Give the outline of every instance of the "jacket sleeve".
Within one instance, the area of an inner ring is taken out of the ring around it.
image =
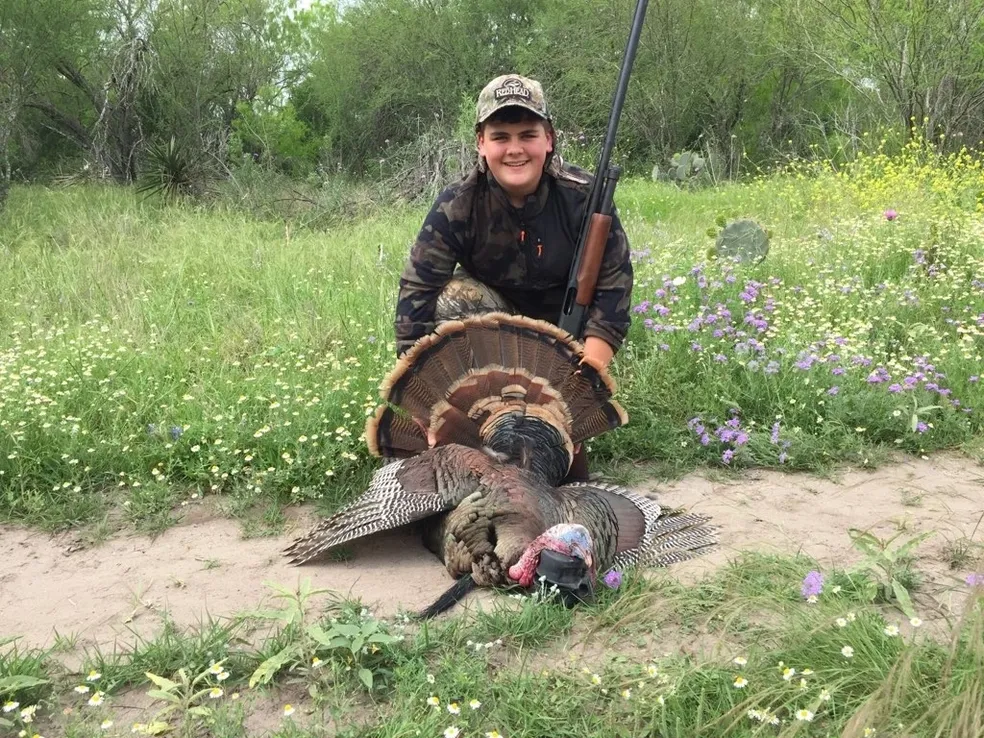
[[[400,286],[396,309],[395,332],[397,355],[402,355],[415,341],[435,328],[435,311],[438,295],[452,277],[460,249],[457,239],[451,229],[447,212],[447,206],[455,194],[450,190],[445,190],[438,198],[427,216],[414,244],[400,280]]]
[[[617,352],[626,337],[630,323],[630,305],[633,282],[633,272],[628,241],[617,214],[617,210],[613,210],[612,223],[596,287],[594,298],[588,310],[584,332],[584,337],[594,336],[603,339]]]

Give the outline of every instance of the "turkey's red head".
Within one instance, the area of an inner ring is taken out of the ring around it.
[[[507,576],[523,587],[529,587],[533,584],[542,551],[549,550],[582,560],[588,568],[589,576],[593,580],[595,573],[593,554],[593,546],[590,534],[584,526],[573,524],[561,524],[550,528],[533,541],[526,549],[516,564],[509,568]]]

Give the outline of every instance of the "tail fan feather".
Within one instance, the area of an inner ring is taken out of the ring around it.
[[[436,436],[437,445],[454,442],[474,447],[493,446],[481,431],[495,415],[505,411],[559,423],[560,433],[576,444],[628,422],[626,412],[611,398],[616,386],[605,370],[584,359],[583,347],[568,334],[547,322],[503,313],[490,313],[440,324],[435,332],[418,340],[380,385],[382,400],[406,412],[424,428],[421,437]],[[397,424],[381,410],[365,426],[370,450],[381,455],[405,456],[421,444],[409,423]],[[474,421],[471,429],[466,420],[450,406]]]

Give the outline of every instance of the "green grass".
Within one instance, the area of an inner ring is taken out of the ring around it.
[[[125,524],[154,533],[170,525],[178,504],[196,494],[224,495],[255,536],[278,531],[284,504],[313,501],[329,510],[362,489],[374,466],[360,437],[365,418],[377,401],[377,384],[393,363],[392,317],[399,273],[425,210],[394,206],[318,232],[291,222],[262,222],[223,205],[162,204],[113,187],[56,188],[14,187],[0,230],[5,267],[0,277],[0,469],[0,518],[48,528],[95,525],[98,538]],[[984,341],[984,232],[979,225],[984,177],[980,162],[963,156],[940,159],[926,146],[914,146],[896,158],[864,157],[846,171],[797,164],[784,174],[692,192],[641,180],[625,181],[618,190],[623,219],[636,255],[633,327],[613,367],[631,423],[590,444],[595,464],[619,479],[640,473],[678,475],[699,466],[768,466],[821,471],[843,462],[873,467],[895,449],[919,454],[945,448],[980,448],[983,389],[978,379]],[[772,252],[762,264],[743,266],[707,260],[708,230],[718,216],[757,218],[773,232]],[[881,215],[890,206],[901,214],[892,222]],[[736,438],[727,439],[727,420],[737,424]],[[876,369],[891,379],[871,384]],[[765,320],[762,333],[747,320]]]
[[[468,736],[486,735],[573,738],[577,736],[744,737],[761,735],[840,736],[880,735],[972,738],[984,727],[984,591],[966,593],[961,618],[915,628],[895,610],[875,604],[857,574],[827,570],[824,589],[815,605],[803,601],[799,584],[814,564],[806,558],[746,554],[694,585],[683,585],[663,573],[649,578],[629,572],[619,590],[603,592],[597,604],[571,612],[549,602],[500,600],[484,612],[460,614],[422,627],[398,617],[379,625],[357,604],[334,598],[323,613],[300,595],[305,622],[340,623],[403,637],[363,657],[382,677],[367,692],[345,650],[318,650],[321,664],[296,663],[278,670],[269,685],[249,687],[251,673],[274,652],[302,642],[301,630],[289,626],[252,645],[238,633],[209,623],[182,632],[166,621],[159,635],[107,656],[89,654],[75,674],[44,652],[0,652],[0,674],[29,674],[53,680],[44,690],[21,690],[10,696],[22,706],[38,704],[36,727],[44,735],[97,735],[102,720],[114,720],[113,735],[129,734],[132,723],[149,724],[167,703],[161,697],[136,709],[133,694],[150,688],[146,671],[180,682],[179,672],[202,676],[201,689],[221,688],[219,698],[197,697],[207,713],[170,713],[167,719],[178,735],[242,736],[246,724],[264,723],[270,735],[309,738],[325,735],[388,737],[442,734],[455,726]],[[100,705],[87,704],[97,689],[104,694]]]

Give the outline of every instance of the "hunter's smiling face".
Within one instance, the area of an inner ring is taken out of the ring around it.
[[[478,152],[485,158],[490,172],[515,205],[521,205],[526,196],[537,190],[547,156],[553,151],[553,136],[542,121],[524,121],[515,123],[489,122],[484,125],[478,135]]]

